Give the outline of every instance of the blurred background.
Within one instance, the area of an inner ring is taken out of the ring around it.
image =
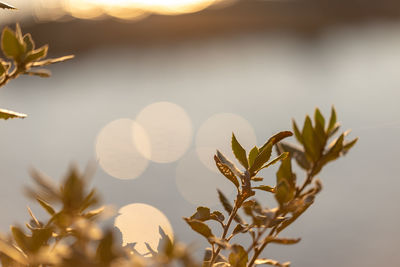
[[[19,7],[17,11],[0,10],[0,24],[12,27],[19,20],[24,33],[30,32],[38,45],[50,44],[50,56],[77,55],[74,60],[50,67],[54,75],[49,79],[22,77],[0,89],[0,106],[4,108],[29,114],[27,119],[5,121],[0,124],[0,177],[0,232],[7,232],[10,224],[28,221],[27,204],[40,216],[44,216],[39,207],[23,197],[23,187],[31,183],[29,168],[37,168],[57,180],[61,179],[72,162],[82,169],[92,162],[97,170],[92,183],[102,194],[104,202],[111,204],[119,211],[116,218],[111,218],[107,223],[120,226],[124,242],[132,242],[131,236],[158,239],[157,225],[162,225],[175,239],[194,244],[200,251],[206,243],[183,222],[182,217],[191,215],[197,206],[208,205],[218,209],[216,186],[232,197],[233,189],[213,167],[212,156],[217,148],[233,159],[229,146],[232,130],[248,151],[255,144],[262,145],[269,136],[281,130],[290,130],[292,117],[302,126],[304,116],[319,107],[327,117],[333,104],[344,129],[352,128],[351,138],[360,136],[359,142],[347,156],[327,166],[320,175],[324,188],[314,205],[282,236],[303,238],[296,246],[270,246],[265,256],[282,261],[291,261],[293,266],[304,267],[396,266],[400,260],[398,241],[400,237],[399,192],[400,106],[400,2],[392,0],[269,0],[53,0],[17,1],[7,0],[9,4]],[[276,166],[263,173],[272,186],[275,182]],[[272,207],[275,201],[266,198],[265,203]],[[146,223],[133,227],[140,219]],[[140,232],[129,233],[134,228]]]

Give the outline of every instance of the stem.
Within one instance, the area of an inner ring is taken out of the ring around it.
[[[252,245],[249,249],[254,248],[254,254],[248,266],[249,267],[253,266],[255,261],[261,253],[269,243],[271,239],[271,237],[276,237],[279,233],[280,231],[276,233],[275,233],[277,230],[279,225],[277,225],[272,228],[267,237],[265,237],[260,248],[256,248],[257,243],[252,242],[254,243]],[[308,172],[304,183],[303,184],[297,191],[295,195],[296,199],[312,181],[314,176],[314,171],[316,164],[317,166],[317,161]],[[278,210],[275,214],[274,219],[278,218],[279,213],[284,216],[288,213],[286,212],[282,212],[282,214]],[[263,235],[267,228],[264,229],[258,237],[256,241],[257,242],[258,242],[259,238]]]
[[[224,229],[223,233],[221,237],[222,240],[225,240],[230,226],[237,213],[237,212],[240,207],[242,203],[241,197],[242,196],[238,195],[236,201],[235,200],[235,205],[228,219],[227,223],[224,227]],[[210,266],[212,266],[215,261],[221,250],[221,248],[219,245],[217,249],[213,254],[210,262]]]

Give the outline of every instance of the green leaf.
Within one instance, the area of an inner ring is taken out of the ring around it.
[[[5,9],[16,9],[16,8],[10,5],[3,2],[0,2],[0,8]]]
[[[259,149],[255,146],[256,147],[253,147],[251,151],[249,153],[248,160],[250,168],[254,163],[255,159],[259,153]]]
[[[245,149],[243,148],[237,140],[234,134],[232,132],[232,138],[231,142],[232,150],[234,154],[237,159],[242,165],[245,169],[248,169],[249,167]]]
[[[309,116],[307,116],[305,120],[303,129],[302,134],[303,143],[307,154],[313,161],[317,161],[320,155],[321,147],[317,139],[317,137],[314,131],[311,120]]]
[[[288,184],[293,190],[295,187],[295,176],[293,172],[292,173],[291,161],[290,157],[281,161],[281,165],[276,174],[277,179],[277,183],[278,185],[281,181],[285,181],[289,183]]]
[[[28,63],[39,60],[46,57],[47,55],[48,49],[48,45],[46,45],[42,47],[35,50],[33,50],[27,53],[27,54],[24,61],[27,63]]]
[[[0,109],[0,119],[4,119],[5,120],[15,118],[22,118],[22,119],[26,117],[28,115],[20,113],[19,113],[12,111],[4,109]]]
[[[51,207],[51,205],[43,200],[39,199],[41,198],[36,198],[36,199],[41,206],[51,215],[54,215],[55,214],[55,210]]]
[[[232,247],[232,251],[229,256],[229,263],[230,263],[232,267],[246,267],[248,260],[248,255],[244,248],[241,246],[237,244],[234,244]]]
[[[227,165],[222,163],[220,159],[215,155],[214,158],[217,167],[220,172],[229,180],[237,187],[235,188],[239,188],[239,183],[236,177],[232,171]]]
[[[295,121],[296,120],[292,120],[293,129],[295,136],[299,143],[300,142],[302,144],[304,143],[303,140],[302,134],[301,133]]]
[[[255,159],[254,162],[249,170],[249,171],[251,175],[252,176],[259,171],[262,166],[270,159],[272,151],[273,144],[274,143],[270,142],[262,149],[261,149],[259,153]]]
[[[318,108],[316,108],[314,115],[314,121],[322,126],[322,129],[326,128],[325,127],[325,120],[323,116]]]
[[[280,205],[283,205],[293,199],[294,194],[294,190],[291,189],[290,186],[286,180],[282,180],[277,186],[275,196],[276,199]]]
[[[195,219],[201,221],[206,221],[210,219],[210,209],[207,207],[198,207],[196,213],[191,216],[190,219]]]
[[[318,108],[315,111],[314,117],[315,125],[315,129],[314,131],[318,141],[321,148],[325,147],[328,137],[326,133],[325,132],[325,120]]]
[[[331,132],[334,128],[337,122],[337,117],[336,112],[334,106],[332,106],[331,110],[331,114],[327,130],[328,135],[330,132],[331,134]]]
[[[263,185],[261,186],[253,187],[253,189],[263,190],[264,191],[273,193],[275,192],[275,188],[265,185]]]
[[[26,46],[26,51],[28,52],[32,51],[35,47],[35,44],[30,33],[28,33],[24,35],[23,40]]]
[[[201,221],[195,219],[185,218],[184,219],[194,231],[198,233],[208,239],[214,236],[212,233],[212,232],[208,225]]]
[[[355,139],[347,143],[344,143],[343,146],[343,153],[346,154],[347,154],[348,151],[357,143],[358,139],[359,138],[355,138]]]
[[[24,44],[20,42],[20,41],[16,35],[10,28],[6,27],[5,27],[2,34],[2,48],[4,55],[8,57],[17,61],[24,55],[25,51],[25,49]]]

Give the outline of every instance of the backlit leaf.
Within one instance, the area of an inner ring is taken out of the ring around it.
[[[6,3],[2,2],[0,2],[0,8],[5,9],[16,9],[16,8]]]
[[[24,44],[21,44],[15,33],[9,28],[5,27],[2,34],[2,40],[1,42],[2,48],[4,55],[8,57],[17,61],[20,59],[25,52],[25,49]]]
[[[301,133],[295,121],[296,120],[292,120],[292,125],[295,136],[298,141],[302,144],[303,144],[303,138]]]
[[[261,149],[259,153],[255,159],[249,171],[250,171],[251,175],[252,176],[259,171],[260,168],[270,159],[272,151],[273,144],[274,143],[270,142],[262,149]]]
[[[24,61],[27,63],[39,60],[47,56],[48,48],[48,46],[46,45],[42,47],[32,51],[28,52],[28,53],[26,56]]]
[[[36,198],[36,199],[41,206],[51,215],[54,215],[55,214],[55,210],[51,207],[51,205],[43,200],[39,199],[41,198]]]
[[[26,46],[26,51],[28,52],[32,51],[35,47],[35,44],[32,38],[31,34],[28,33],[24,35],[23,40]]]
[[[232,267],[246,267],[248,260],[248,255],[244,248],[241,246],[237,244],[234,244],[232,247],[232,251],[229,256],[229,263],[230,263]]]
[[[259,153],[259,149],[255,146],[256,147],[253,147],[251,151],[249,153],[248,160],[250,168],[254,163],[255,158],[256,158]]]
[[[276,199],[280,205],[283,205],[293,199],[294,194],[294,190],[291,189],[290,186],[286,180],[282,180],[277,186],[275,196]]]
[[[4,119],[5,120],[15,118],[24,118],[28,115],[21,113],[19,113],[12,111],[4,109],[0,109],[0,119]]]
[[[249,166],[248,161],[245,150],[240,144],[237,140],[234,134],[232,132],[232,138],[231,142],[232,150],[234,154],[237,159],[242,165],[244,168],[248,169]]]
[[[209,238],[213,237],[212,231],[211,230],[208,225],[201,221],[193,219],[188,218],[184,218],[185,220],[193,230],[208,239]]]
[[[301,241],[301,238],[293,239],[279,238],[275,238],[271,240],[270,243],[274,243],[288,245],[295,244]]]
[[[307,116],[304,123],[302,134],[303,143],[307,154],[309,155],[312,160],[316,161],[319,157],[321,149],[321,147],[317,139],[317,137],[314,131],[311,120],[309,116]]]
[[[217,167],[220,172],[229,180],[237,187],[235,188],[239,188],[239,184],[238,180],[234,174],[229,167],[221,162],[219,158],[215,155],[214,158]]]
[[[253,189],[256,189],[264,191],[273,193],[275,192],[275,188],[265,185],[263,185],[261,186],[253,187]]]
[[[335,126],[337,122],[337,117],[336,112],[334,106],[333,107],[332,105],[330,118],[327,130],[328,135],[330,133],[331,133]]]
[[[210,219],[210,209],[207,207],[198,207],[196,213],[191,216],[190,219],[195,219],[201,221],[205,221]]]

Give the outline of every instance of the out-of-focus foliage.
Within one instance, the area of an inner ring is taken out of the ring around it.
[[[100,198],[95,189],[88,189],[89,171],[81,173],[75,168],[71,168],[59,187],[55,186],[44,174],[35,171],[31,174],[37,186],[26,188],[27,195],[38,203],[48,214],[48,219],[39,220],[28,207],[31,220],[25,226],[15,225],[11,227],[11,232],[8,236],[0,237],[0,261],[3,266],[100,266],[178,266],[229,266],[242,267],[258,265],[289,266],[289,262],[281,263],[272,259],[260,257],[268,244],[273,243],[286,245],[297,244],[301,238],[288,238],[278,236],[313,204],[316,194],[322,189],[321,182],[314,177],[329,162],[345,154],[356,143],[357,139],[349,142],[344,141],[345,133],[341,134],[327,146],[327,142],[339,128],[334,107],[328,124],[317,108],[313,123],[307,115],[302,131],[293,121],[294,134],[302,146],[297,146],[281,141],[293,135],[290,131],[281,132],[273,136],[261,147],[254,147],[248,154],[233,134],[232,136],[232,150],[241,167],[240,168],[218,151],[214,157],[218,170],[231,182],[238,192],[234,204],[218,189],[218,195],[227,216],[221,211],[211,209],[207,207],[198,207],[196,212],[189,218],[184,218],[190,227],[208,241],[211,247],[206,249],[203,263],[196,262],[192,257],[193,251],[186,246],[170,239],[160,227],[159,231],[161,238],[157,248],[153,248],[147,243],[148,254],[142,255],[135,249],[135,242],[122,246],[122,240],[117,238],[117,228],[102,229],[99,223],[105,208],[99,206]],[[276,184],[262,184],[263,178],[258,175],[260,171],[279,162],[280,166],[276,172]],[[278,205],[274,208],[263,207],[255,197],[261,194],[273,194]],[[303,182],[298,182],[292,168],[292,162],[296,162],[306,172]],[[233,241],[236,235],[247,235],[251,241],[248,247]],[[221,228],[221,236],[216,236],[207,222],[215,221]],[[278,155],[271,160],[274,147]]]
[[[190,255],[189,251],[183,244],[172,242],[162,229],[160,229],[161,237],[158,248],[152,248],[148,245],[152,257],[144,257],[135,250],[135,244],[129,244],[123,247],[122,240],[118,241],[116,229],[101,229],[99,222],[102,217],[104,207],[98,207],[100,198],[95,189],[88,190],[89,174],[80,172],[72,166],[60,186],[56,186],[43,174],[36,171],[32,172],[36,187],[26,189],[28,196],[34,199],[48,214],[47,220],[39,220],[28,207],[31,220],[23,227],[19,225],[11,226],[11,232],[8,236],[0,238],[0,262],[4,267],[13,266],[97,266],[101,267],[110,266],[166,266],[173,262],[180,262],[185,266],[197,266]]]
[[[10,80],[14,79],[23,74],[49,78],[51,73],[48,70],[39,68],[51,64],[64,61],[73,58],[73,56],[66,56],[58,58],[46,59],[48,50],[48,44],[38,48],[35,47],[35,43],[32,37],[29,33],[23,35],[18,23],[15,31],[7,27],[3,28],[1,39],[1,49],[4,56],[7,60],[0,58],[0,87],[6,85]],[[4,109],[0,109],[0,119],[19,118],[23,118],[27,115],[20,113],[11,111]],[[13,7],[0,2],[0,8],[11,8]]]
[[[228,216],[226,220],[221,211],[212,211],[207,207],[198,207],[196,212],[190,217],[184,219],[194,231],[206,238],[210,245],[202,266],[228,266],[241,267],[259,265],[289,266],[289,262],[283,263],[270,259],[261,258],[261,254],[268,244],[273,243],[288,245],[295,244],[301,240],[297,238],[284,238],[277,236],[290,225],[313,204],[316,195],[322,188],[321,182],[315,177],[322,169],[328,163],[347,153],[350,149],[357,142],[357,138],[349,142],[345,141],[346,132],[341,134],[328,145],[328,141],[338,132],[340,126],[337,122],[335,109],[332,107],[330,119],[327,123],[318,108],[314,112],[314,123],[308,115],[301,131],[293,120],[293,131],[300,146],[280,141],[293,135],[293,133],[288,131],[280,132],[268,139],[266,143],[260,147],[255,146],[248,154],[233,133],[232,138],[232,151],[241,166],[237,166],[219,151],[215,155],[214,160],[219,171],[231,182],[238,192],[233,204],[228,199],[222,192],[218,190],[219,199]],[[264,179],[258,175],[261,170],[265,169],[280,161],[280,166],[276,174],[276,184],[260,184]],[[263,207],[254,196],[264,193],[274,194],[278,207],[272,208]],[[305,171],[305,177],[302,182],[298,182],[292,167],[293,160]],[[249,235],[250,245],[246,248],[241,244],[232,242],[233,238],[241,234]],[[215,236],[207,223],[210,219],[219,222],[222,233],[220,237]],[[277,156],[272,158],[273,147],[277,150]],[[227,251],[226,255],[221,255],[221,251]],[[242,217],[239,213],[245,214],[246,218]]]

